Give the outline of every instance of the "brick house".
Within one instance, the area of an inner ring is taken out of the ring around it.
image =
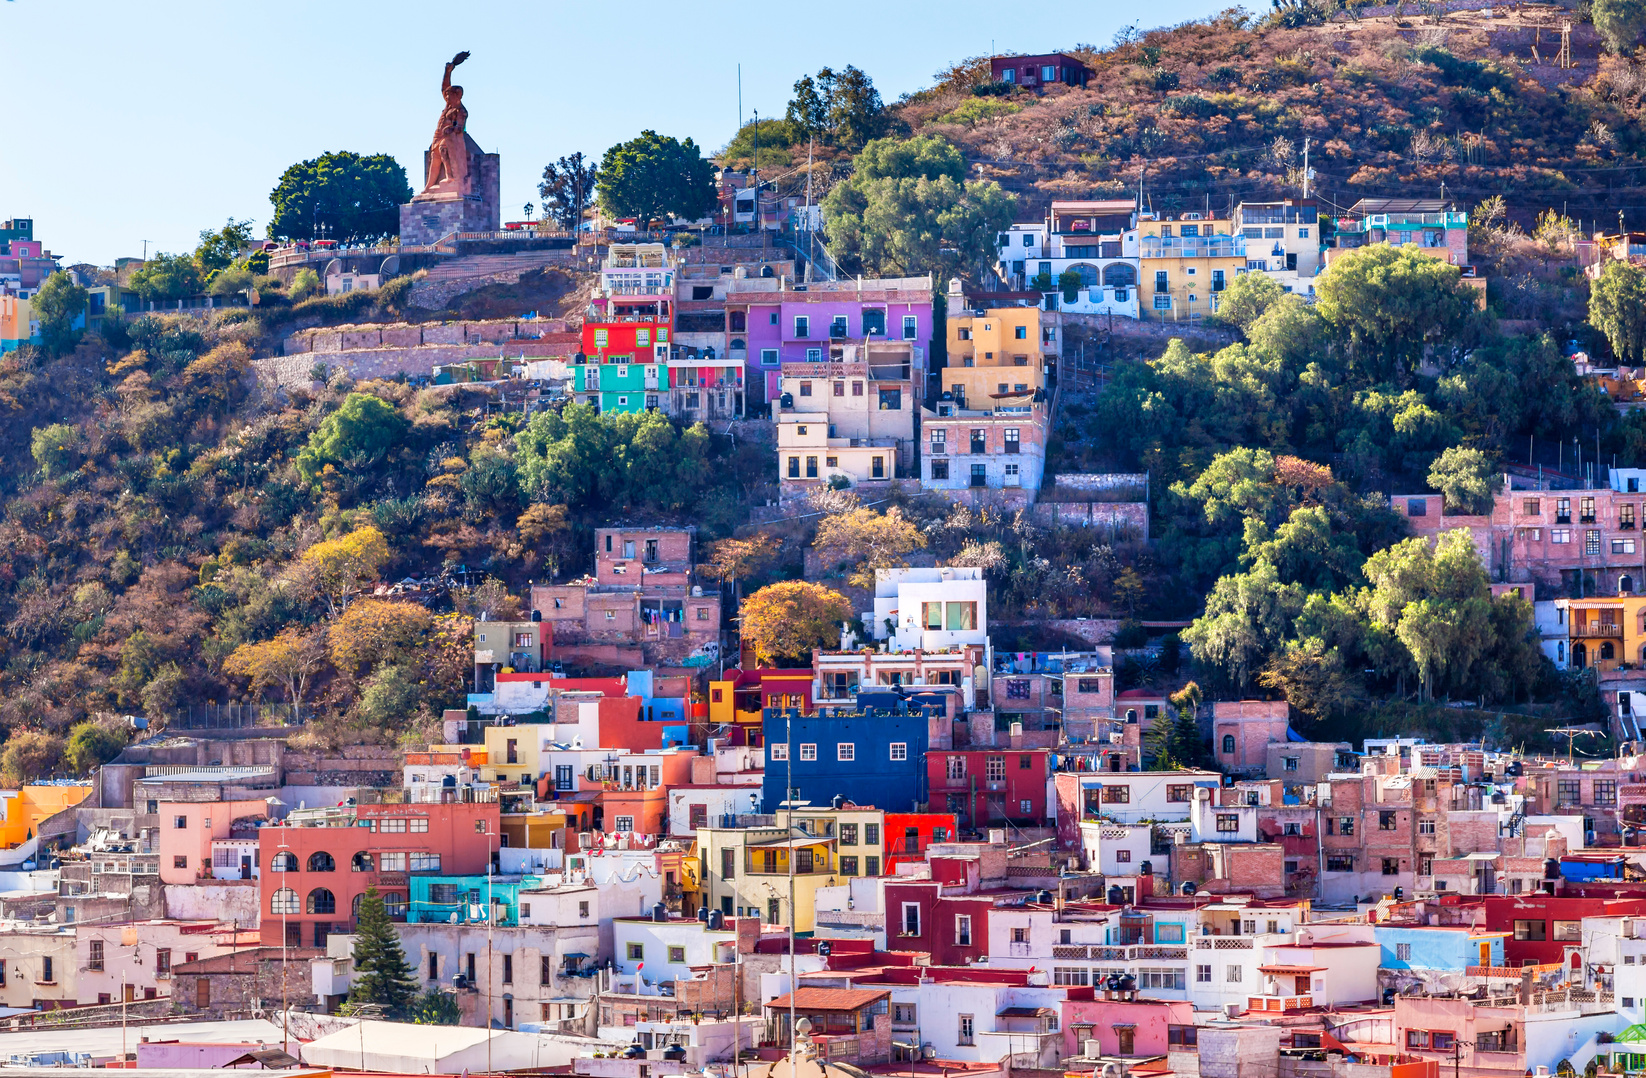
[[[1289,706],[1285,700],[1274,701],[1245,700],[1215,702],[1213,712],[1213,753],[1218,766],[1227,773],[1245,776],[1260,776],[1266,772],[1270,743],[1285,743],[1290,741]]]
[[[1049,751],[1044,749],[995,749],[979,750],[929,751],[926,762],[931,809],[956,814],[962,827],[975,831],[1005,822],[1021,827],[1041,827],[1048,818],[1047,780]]]
[[[1004,82],[1027,89],[1041,89],[1048,85],[1085,86],[1091,72],[1080,60],[1063,53],[999,56],[991,58],[991,76],[994,82]]]
[[[694,654],[718,653],[721,621],[721,600],[718,587],[699,585],[693,571],[695,527],[619,527],[595,528],[595,574],[566,584],[540,584],[531,586],[531,620],[545,624],[550,657],[606,659],[601,650],[616,646],[641,646],[649,663],[676,663]]]
[[[940,400],[934,409],[922,409],[922,425],[926,459],[921,476],[922,489],[955,495],[959,492],[991,490],[1022,491],[1027,501],[1034,502],[1044,476],[1046,434],[1048,423],[1044,390],[1014,388],[1020,383],[1006,382],[1010,387],[969,402],[971,408]]]

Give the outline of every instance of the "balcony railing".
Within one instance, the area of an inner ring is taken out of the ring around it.
[[[1215,236],[1211,237],[1144,237],[1141,243],[1141,257],[1148,258],[1244,257],[1246,250],[1245,238],[1241,236]]]
[[[1588,622],[1574,625],[1573,635],[1577,637],[1613,637],[1620,638],[1624,635],[1621,624],[1598,622]]]

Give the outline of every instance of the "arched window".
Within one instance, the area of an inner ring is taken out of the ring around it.
[[[1580,642],[1572,644],[1571,651],[1571,659],[1572,665],[1580,669],[1585,667],[1587,660],[1587,650],[1585,645]]]
[[[331,855],[324,851],[318,851],[310,855],[307,865],[308,872],[330,872],[335,871],[335,862]]]
[[[1126,715],[1126,720],[1127,724],[1137,724],[1137,713],[1135,709],[1128,709]]]
[[[326,888],[316,888],[309,893],[307,903],[307,913],[312,914],[334,914],[336,910],[336,903],[334,894]]]
[[[1134,266],[1127,263],[1111,263],[1103,269],[1103,283],[1110,287],[1135,287],[1137,280],[1137,272]]]
[[[1628,574],[1624,574],[1619,578],[1618,587],[1618,592],[1623,595],[1632,594],[1634,587],[1632,576]]]
[[[1235,751],[1235,737],[1231,734],[1225,734],[1222,739],[1222,753],[1227,754],[1233,754]]]
[[[1076,263],[1069,266],[1065,272],[1074,272],[1080,277],[1081,287],[1085,288],[1098,285],[1101,277],[1097,267],[1084,263]]]
[[[406,894],[401,892],[383,892],[382,897],[385,910],[391,920],[402,921],[406,919],[408,906]]]
[[[298,862],[295,854],[288,851],[282,851],[276,853],[271,861],[271,872],[289,872],[298,870]]]
[[[374,870],[374,865],[372,855],[364,850],[354,854],[351,860],[352,871],[359,872],[370,872]]]
[[[1565,642],[1557,642],[1557,661],[1564,663],[1566,660],[1566,647]],[[1646,658],[1646,647],[1643,647],[1643,658]]]
[[[1600,646],[1598,657],[1599,660],[1610,660],[1615,658],[1615,650],[1612,641],[1603,641]]]
[[[355,895],[351,903],[351,915],[354,920],[358,921],[360,914],[360,907],[365,896],[363,892]]]
[[[301,910],[297,894],[294,890],[287,888],[282,888],[275,891],[271,900],[271,914],[275,915],[300,913]]]

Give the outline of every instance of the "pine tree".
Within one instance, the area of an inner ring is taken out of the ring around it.
[[[406,959],[401,942],[376,889],[370,887],[360,901],[353,952],[354,974],[349,1001],[356,1004],[371,1003],[382,1005],[391,1016],[398,1016],[415,1000],[418,985],[414,973]]]
[[[1156,716],[1145,733],[1145,746],[1153,760],[1153,770],[1171,770],[1183,763],[1176,750],[1177,735],[1170,709],[1162,709]]]

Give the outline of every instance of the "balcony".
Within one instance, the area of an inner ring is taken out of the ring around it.
[[[1144,237],[1141,242],[1141,258],[1193,258],[1244,257],[1246,253],[1245,237],[1241,236],[1220,236],[1207,237]]]
[[[1621,639],[1623,635],[1623,630],[1620,624],[1601,622],[1588,622],[1573,625],[1572,636],[1576,638],[1599,637],[1609,637]]]
[[[1306,995],[1297,996],[1248,997],[1247,1010],[1254,1012],[1276,1012],[1305,1009],[1313,1007],[1312,996]]]

